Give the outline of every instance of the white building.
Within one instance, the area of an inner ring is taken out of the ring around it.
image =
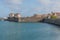
[[[14,13],[10,13],[9,16],[10,17],[14,17]]]
[[[13,16],[16,18],[21,18],[21,14],[17,13]]]

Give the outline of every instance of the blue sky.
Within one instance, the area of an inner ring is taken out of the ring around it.
[[[19,13],[23,16],[32,16],[34,14],[39,14],[50,13],[51,11],[56,12],[60,12],[60,0],[0,0],[0,17],[4,17],[9,15],[8,14],[12,12],[15,13]]]

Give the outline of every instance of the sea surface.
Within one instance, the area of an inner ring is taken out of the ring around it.
[[[45,23],[22,23],[10,22],[0,21],[0,40],[60,40],[60,26],[53,25]]]

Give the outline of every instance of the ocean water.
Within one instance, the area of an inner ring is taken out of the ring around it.
[[[52,24],[40,23],[22,23],[10,22],[0,21],[0,40],[60,40],[60,30],[59,26],[51,25]]]

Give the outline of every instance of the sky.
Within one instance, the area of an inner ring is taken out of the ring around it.
[[[60,12],[60,0],[0,0],[0,17],[7,17],[9,13],[19,13],[23,16],[32,16],[34,14],[44,14],[49,13],[53,11],[54,12]]]

